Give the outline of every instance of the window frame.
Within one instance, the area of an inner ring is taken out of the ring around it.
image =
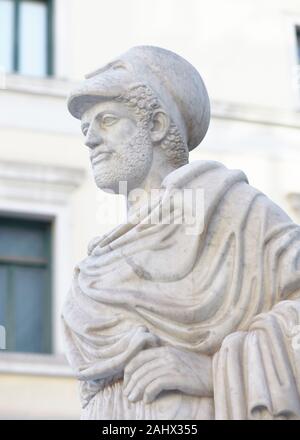
[[[296,31],[296,27],[300,27],[300,15],[291,11],[287,11],[283,12],[281,17],[284,34],[284,46],[286,54],[287,60],[287,78],[289,82],[289,93],[291,105],[293,111],[298,113],[300,110],[300,67],[298,53]]]
[[[54,76],[54,34],[53,30],[54,26],[54,0],[35,0],[33,1],[41,2],[46,4],[47,11],[46,28],[46,45],[45,49],[46,57],[46,64],[45,68],[46,76]],[[10,0],[14,3],[13,20],[13,31],[12,54],[13,59],[12,62],[12,73],[20,74],[20,62],[20,6],[21,2],[27,0]]]
[[[52,328],[53,324],[52,307],[52,230],[53,232],[52,220],[48,219],[37,219],[0,213],[0,224],[8,222],[17,226],[17,227],[23,223],[24,227],[30,229],[36,225],[39,229],[42,225],[44,235],[45,245],[45,259],[35,260],[29,257],[21,258],[17,257],[13,259],[4,256],[0,258],[0,267],[6,267],[8,279],[8,313],[10,314],[14,309],[15,296],[13,294],[13,273],[14,267],[30,267],[28,268],[41,267],[46,269],[45,286],[43,308],[40,312],[42,315],[43,324],[42,343],[42,351],[36,352],[8,349],[6,343],[6,350],[11,353],[46,354],[50,354],[53,352],[52,339]],[[7,340],[15,341],[16,324],[12,318],[2,324],[5,326]]]
[[[69,167],[56,166],[41,164],[32,164],[20,162],[14,162],[0,161],[0,179],[2,183],[0,202],[0,214],[15,217],[51,221],[52,225],[51,240],[52,238],[51,303],[52,325],[51,331],[52,345],[52,357],[64,353],[64,342],[62,336],[62,329],[61,313],[66,295],[69,290],[74,267],[71,253],[72,241],[72,234],[70,226],[72,219],[71,197],[74,191],[81,186],[86,176],[85,170]],[[22,353],[13,353],[0,350],[0,373],[2,356],[13,359],[15,354],[19,356],[19,359],[47,355]]]
[[[293,44],[294,60],[295,58],[293,69],[293,88],[295,92],[296,97],[295,102],[296,106],[295,104],[296,111],[300,111],[300,21],[299,19],[294,21],[292,25],[293,27]]]
[[[297,46],[298,62],[299,66],[300,64],[300,24],[298,23],[296,24],[295,25],[296,42]]]

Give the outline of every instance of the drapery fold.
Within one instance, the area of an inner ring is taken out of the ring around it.
[[[89,255],[76,266],[72,285],[63,310],[63,324],[67,348],[67,356],[79,379],[83,381],[81,394],[84,407],[101,390],[110,383],[121,378],[126,364],[140,350],[155,346],[167,345],[214,356],[214,383],[215,416],[219,418],[255,418],[265,406],[275,418],[285,411],[298,414],[296,401],[299,372],[295,371],[295,359],[275,350],[277,340],[282,350],[289,347],[285,337],[278,330],[282,324],[272,308],[288,299],[297,305],[300,292],[300,228],[276,205],[263,194],[250,186],[245,175],[241,171],[229,170],[219,163],[211,161],[197,161],[175,170],[165,178],[158,199],[153,200],[150,212],[146,209],[138,221],[119,226],[110,233],[92,240],[89,247]],[[186,223],[178,224],[163,222],[149,225],[148,218],[159,209],[164,219],[170,205],[173,218],[180,218],[182,207],[173,194],[190,188],[200,198],[199,188],[204,194],[203,226],[201,219],[196,219],[194,234]],[[290,370],[285,383],[295,389],[294,408],[280,409],[283,396],[292,396],[290,388],[284,394],[283,388],[277,387],[276,398],[270,394],[273,382],[268,362],[273,362],[276,368]],[[258,322],[267,322],[269,313],[276,315],[271,324],[262,324],[256,328]],[[251,381],[260,384],[256,390],[250,387]],[[269,358],[262,348],[265,344],[269,347]],[[259,389],[270,390],[261,396],[257,394]],[[288,313],[283,320],[290,322]]]
[[[215,355],[213,360],[215,399],[215,419],[300,419],[300,300],[293,301],[283,301],[275,305],[271,311],[257,316],[247,332],[236,332],[226,337],[222,344],[221,348]]]

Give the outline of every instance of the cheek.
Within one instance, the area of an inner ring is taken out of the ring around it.
[[[115,144],[117,148],[123,144],[126,144],[136,135],[137,131],[137,127],[135,123],[129,120],[124,121],[120,121],[116,124],[110,127],[104,135],[104,139],[107,143],[111,145]]]

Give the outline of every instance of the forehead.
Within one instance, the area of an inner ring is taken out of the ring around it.
[[[134,118],[135,116],[133,110],[128,107],[125,103],[119,102],[112,100],[103,100],[105,101],[100,101],[92,106],[84,112],[81,118],[82,122],[87,122],[92,120],[99,115],[107,113],[114,114],[120,117],[127,117]]]

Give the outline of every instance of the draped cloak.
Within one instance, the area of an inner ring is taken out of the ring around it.
[[[300,418],[300,227],[293,222],[286,213],[262,193],[249,185],[243,171],[229,170],[220,163],[212,161],[195,161],[172,172],[164,179],[159,196],[137,221],[123,224],[104,236],[95,238],[89,245],[88,256],[75,267],[73,281],[63,309],[62,317],[68,359],[80,382],[80,392],[83,409],[82,418],[127,419],[206,419]],[[130,403],[122,392],[122,378],[125,366],[139,350],[165,345],[213,356],[213,398],[189,396],[178,391],[162,393],[152,404]],[[192,234],[187,223],[149,222],[144,220],[159,209],[164,220],[164,207],[170,207],[175,219],[182,208],[171,195],[184,189],[201,189],[204,199],[203,222],[199,220]]]

